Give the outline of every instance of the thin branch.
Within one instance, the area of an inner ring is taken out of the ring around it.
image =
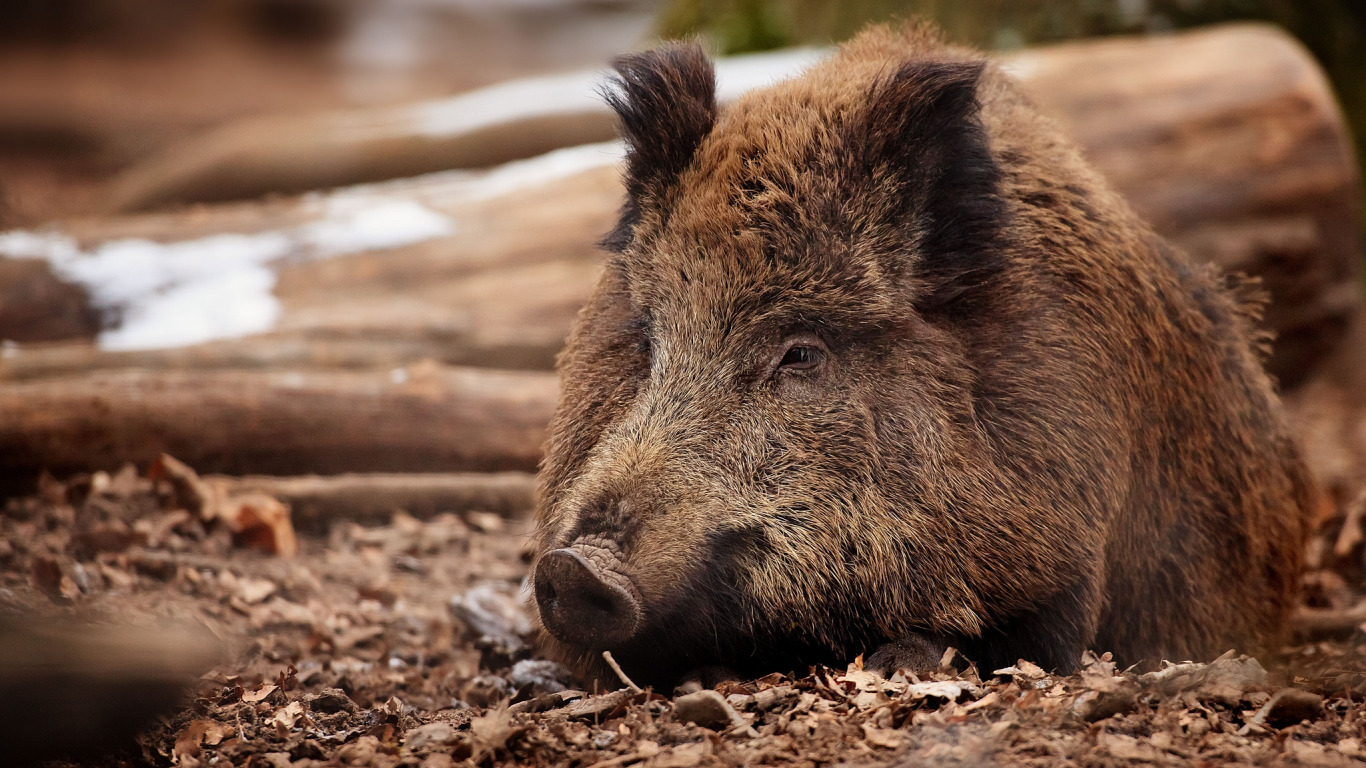
[[[624,672],[613,657],[610,651],[603,651],[602,655],[606,662],[624,685],[633,693],[639,693],[643,690],[635,684]]]

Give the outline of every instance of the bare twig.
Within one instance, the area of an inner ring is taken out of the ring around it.
[[[602,651],[603,658],[627,689],[634,693],[639,693],[643,690],[635,684],[624,672],[613,657],[610,651]]]

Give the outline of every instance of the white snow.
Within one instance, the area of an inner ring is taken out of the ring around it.
[[[168,348],[268,331],[277,321],[281,307],[272,293],[277,275],[272,267],[287,260],[322,259],[366,251],[394,248],[450,234],[455,227],[448,218],[412,201],[352,198],[323,201],[321,219],[297,227],[251,234],[218,234],[187,241],[161,243],[144,239],[111,240],[85,252],[71,236],[20,231],[0,233],[0,257],[47,259],[58,276],[85,287],[94,305],[113,323],[98,336],[99,347],[111,350]]]
[[[46,259],[58,276],[83,286],[111,325],[99,335],[99,346],[112,350],[167,348],[270,331],[282,310],[273,292],[278,264],[398,247],[449,235],[455,230],[454,221],[416,201],[375,195],[390,185],[382,183],[305,196],[305,204],[319,212],[316,220],[296,227],[250,234],[217,234],[187,241],[164,243],[143,239],[113,240],[84,251],[76,240],[59,232],[0,231],[0,257]],[[606,76],[599,70],[503,83],[450,99],[412,107],[409,116],[424,134],[437,136],[470,131],[528,117],[568,112],[607,110],[597,91]],[[624,149],[618,141],[565,148],[486,171],[448,171],[423,178],[412,196],[427,199],[485,200],[620,161]],[[718,100],[730,102],[744,92],[797,74],[827,54],[824,50],[802,49],[718,59]]]
[[[829,49],[799,48],[721,58],[716,63],[718,102],[732,102],[746,91],[766,86],[798,75],[829,54]]]
[[[1036,75],[1040,68],[1040,58],[1036,53],[1028,51],[1018,51],[1006,56],[998,57],[998,61],[1001,68],[1007,75],[1019,81],[1027,81]]]
[[[590,71],[545,77],[517,80],[486,87],[453,98],[427,102],[411,107],[410,116],[422,136],[438,137],[459,134],[528,118],[601,109],[595,89],[600,73]]]
[[[519,120],[569,113],[608,111],[598,91],[608,78],[606,71],[588,70],[559,75],[524,79],[490,86],[447,99],[428,102],[409,108],[408,115],[420,136],[439,137],[460,134]],[[792,49],[779,51],[722,58],[716,61],[718,101],[731,102],[745,92],[798,74],[827,54],[826,49]]]
[[[532,158],[510,162],[470,179],[467,191],[468,199],[490,199],[511,193],[524,188],[540,185],[598,167],[616,164],[624,155],[624,146],[619,142],[603,142],[560,149]]]

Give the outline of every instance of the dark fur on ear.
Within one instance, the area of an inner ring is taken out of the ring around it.
[[[687,166],[699,144],[713,128],[717,116],[715,70],[697,42],[675,42],[650,51],[618,57],[611,63],[616,73],[603,90],[603,97],[618,116],[619,128],[627,147],[625,183],[627,199],[619,224],[603,241],[603,247],[619,252],[630,241],[641,201],[659,195]]]
[[[917,302],[924,307],[951,311],[1005,265],[995,245],[1007,213],[999,192],[1001,172],[993,157],[980,118],[977,87],[985,66],[981,61],[908,61],[893,75],[874,85],[863,135],[865,170],[872,175],[888,174],[899,202],[894,214],[905,223],[922,228],[919,248],[924,258],[911,267],[927,289]]]

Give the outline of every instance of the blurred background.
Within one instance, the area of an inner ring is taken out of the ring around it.
[[[1298,642],[1350,640],[1317,658],[1366,658],[1366,318],[1362,310],[1360,161],[1366,151],[1366,2],[1357,0],[0,0],[0,609],[100,604],[117,612],[185,593],[201,604],[185,613],[270,644],[257,665],[301,659],[299,668],[404,627],[419,660],[450,643],[407,622],[415,605],[451,632],[494,614],[470,601],[442,604],[481,579],[495,579],[505,627],[520,615],[514,597],[543,440],[559,394],[554,359],[602,267],[597,241],[614,223],[622,197],[614,123],[598,92],[609,58],[671,37],[699,36],[717,57],[720,101],[797,72],[869,22],[927,15],[955,40],[994,51],[1004,69],[1159,233],[1200,261],[1257,277],[1270,299],[1262,324],[1276,338],[1268,362],[1309,465],[1325,489],[1294,630]],[[30,706],[23,680],[25,718],[0,718],[0,744],[50,746],[75,731]],[[386,641],[373,647],[374,679],[358,678],[366,707],[393,693]],[[158,737],[162,756],[198,750],[206,731],[181,722]],[[460,682],[513,659],[502,640],[451,675]],[[307,567],[286,572],[242,549],[262,549]],[[223,735],[242,732],[232,706],[221,708]],[[357,594],[382,617],[353,620]],[[1331,683],[1327,689],[1359,698],[1363,685]],[[77,703],[91,698],[85,684],[65,686]],[[34,722],[66,730],[51,739]]]
[[[730,54],[839,41],[869,21],[923,14],[938,21],[955,40],[998,50],[1100,35],[1157,33],[1226,21],[1257,20],[1278,24],[1303,42],[1323,66],[1340,97],[1359,148],[1366,131],[1366,5],[1352,0],[688,0],[10,0],[0,5],[0,189],[6,206],[2,221],[22,225],[101,209],[110,177],[161,149],[209,128],[254,115],[393,103],[445,95],[508,78],[602,64],[609,56],[659,37],[702,35],[717,53]]]
[[[700,32],[722,51],[731,53],[842,40],[868,22],[917,15],[933,18],[954,40],[987,49],[1007,51],[1030,45],[1115,34],[1155,34],[1228,21],[1263,21],[1278,25],[1297,37],[1325,68],[1347,112],[1359,149],[1366,139],[1366,2],[1354,0],[840,0],[671,0],[664,5],[658,29],[666,37]]]
[[[613,121],[597,92],[610,57],[669,38],[699,36],[717,57],[721,101],[795,72],[871,21],[929,16],[954,40],[992,50],[1033,99],[1160,232],[1201,260],[1259,277],[1272,299],[1263,324],[1277,337],[1270,362],[1339,512],[1366,482],[1366,335],[1360,321],[1360,165],[1366,130],[1366,4],[1354,0],[210,0],[8,0],[0,6],[0,408],[0,489],[30,487],[40,471],[93,471],[172,454],[205,471],[283,475],[296,473],[534,470],[555,394],[554,357],[600,269],[596,239],[610,227],[621,197]]]

